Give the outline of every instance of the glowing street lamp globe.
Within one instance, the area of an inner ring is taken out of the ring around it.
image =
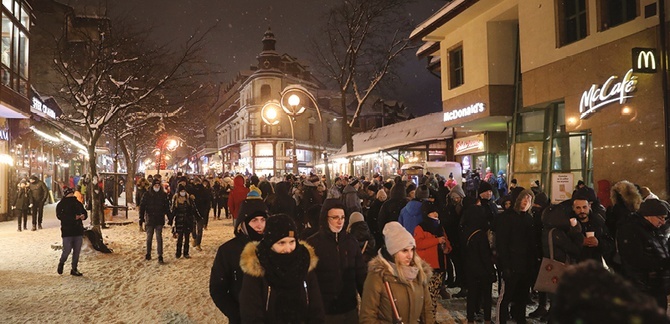
[[[298,95],[292,94],[293,95],[289,96],[288,101],[289,105],[296,107],[300,104],[300,99]]]

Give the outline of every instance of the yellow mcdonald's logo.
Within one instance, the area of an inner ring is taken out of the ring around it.
[[[653,51],[647,50],[643,50],[639,52],[637,59],[637,69],[651,69],[655,70],[656,68],[656,62],[655,57]]]

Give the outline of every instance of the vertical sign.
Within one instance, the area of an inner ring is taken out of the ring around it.
[[[560,202],[571,199],[572,193],[574,186],[574,175],[571,173],[553,173],[551,181],[551,203],[554,204],[560,203]]]

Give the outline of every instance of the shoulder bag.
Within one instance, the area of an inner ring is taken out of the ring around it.
[[[553,241],[552,233],[555,229],[551,229],[548,234],[548,241],[550,257],[549,258],[543,257],[534,288],[536,290],[542,292],[555,293],[561,278],[565,270],[566,266],[565,264],[554,260]]]

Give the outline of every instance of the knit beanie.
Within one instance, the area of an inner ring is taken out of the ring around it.
[[[264,217],[267,221],[268,215],[267,211],[262,210],[258,210],[253,212],[246,216],[242,224],[243,224],[241,231],[248,236],[251,240],[255,241],[259,241],[263,239],[263,234],[260,234],[253,229],[249,224],[253,219],[259,216]]]
[[[64,187],[63,190],[63,197],[68,196],[66,195],[72,194],[74,193],[74,189],[73,189],[69,187]]]
[[[262,197],[261,190],[257,187],[255,185],[251,185],[249,188],[249,191],[247,195],[246,199],[262,199]]]
[[[359,212],[352,212],[349,219],[349,223],[347,228],[347,232],[350,232],[350,230],[353,224],[359,222],[364,222],[364,216]]]
[[[277,214],[272,216],[267,219],[265,229],[261,243],[269,247],[278,241],[286,237],[290,237],[297,238],[297,229],[295,224],[292,218],[285,214]]]
[[[416,185],[414,183],[410,183],[405,189],[405,194],[409,196],[409,194],[417,189]],[[416,192],[415,195],[416,197]]]
[[[415,198],[418,200],[426,199],[429,198],[430,193],[428,187],[425,185],[421,185],[421,186],[417,188],[415,194]]]
[[[491,185],[487,182],[483,181],[484,182],[481,182],[479,187],[478,190],[478,194],[484,193],[484,192],[488,191],[492,191],[493,189]]]
[[[421,211],[423,216],[426,216],[434,212],[438,212],[437,204],[433,202],[429,201],[423,201],[421,207]]]
[[[389,190],[392,188],[394,183],[392,181],[388,181],[383,184],[383,187]]]
[[[390,255],[395,255],[396,253],[409,246],[416,247],[416,243],[412,235],[398,222],[393,221],[386,224],[383,229],[383,234],[385,242],[386,248]]]
[[[656,199],[649,199],[643,202],[642,202],[638,211],[638,214],[642,216],[667,216],[669,212],[667,208],[660,200]]]

